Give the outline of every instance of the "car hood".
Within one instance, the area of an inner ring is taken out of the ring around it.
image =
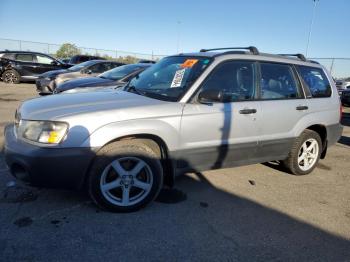
[[[66,69],[60,69],[58,70],[54,70],[46,72],[40,75],[41,78],[51,77],[49,78],[55,77],[60,74],[65,73],[70,71]]]
[[[115,81],[112,80],[99,77],[87,77],[85,78],[81,78],[69,80],[60,84],[56,87],[57,92],[62,92],[71,89],[79,87],[89,87],[102,86],[106,86],[115,85]]]
[[[180,103],[168,102],[154,99],[129,92],[118,90],[101,91],[71,94],[61,94],[31,99],[24,102],[20,107],[18,111],[20,115],[21,119],[32,120],[46,120],[65,121],[71,124],[90,125],[100,126],[109,123],[119,121],[160,116],[174,113],[168,113],[167,106],[174,107],[179,107]],[[181,110],[175,113],[181,114]]]

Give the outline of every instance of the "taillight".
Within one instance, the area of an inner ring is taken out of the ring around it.
[[[340,105],[340,117],[339,122],[341,122],[343,113],[343,107],[341,102]]]

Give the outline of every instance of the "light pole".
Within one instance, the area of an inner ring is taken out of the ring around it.
[[[320,0],[313,0],[314,3],[313,12],[312,18],[310,24],[309,32],[308,37],[306,51],[306,57],[308,57],[308,53],[310,41],[311,36],[312,32],[312,29],[314,21],[316,9],[317,3]]]

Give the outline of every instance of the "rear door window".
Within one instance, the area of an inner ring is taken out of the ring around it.
[[[109,69],[108,64],[110,63],[99,63],[94,65],[93,65],[88,68],[89,71],[90,69],[92,73],[101,73],[107,71]]]
[[[286,64],[268,63],[261,62],[260,65],[261,74],[260,85],[260,98],[268,100],[271,99],[291,99],[302,98],[301,94],[299,84],[296,79],[295,75],[291,66]]]
[[[303,80],[305,86],[310,90],[311,96],[315,98],[330,97],[332,92],[330,83],[329,82],[325,74],[322,69],[313,67],[303,66],[297,66],[300,75]]]
[[[31,54],[17,54],[16,56],[16,60],[26,62],[33,62],[33,55]]]

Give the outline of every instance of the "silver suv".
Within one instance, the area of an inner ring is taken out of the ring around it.
[[[338,140],[342,132],[340,123],[341,107],[337,90],[330,76],[322,66],[315,62],[306,60],[303,55],[280,55],[262,54],[254,47],[242,48],[224,48],[229,51],[207,50],[189,54],[182,54],[166,57],[130,81],[122,91],[106,91],[61,95],[31,99],[23,103],[17,110],[15,124],[6,127],[5,157],[12,174],[19,179],[43,186],[73,188],[87,188],[91,197],[98,206],[111,211],[126,212],[140,209],[155,198],[163,185],[172,186],[176,175],[183,173],[273,161],[278,160],[295,175],[306,175],[314,169],[318,161],[326,156],[327,148]]]

